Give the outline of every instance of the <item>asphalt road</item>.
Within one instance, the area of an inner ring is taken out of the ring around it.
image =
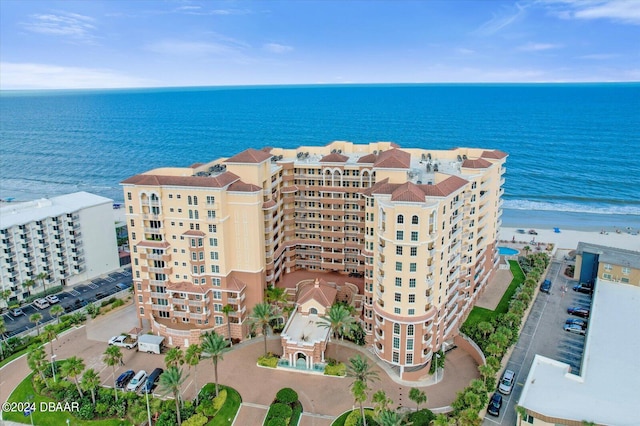
[[[64,291],[56,294],[60,301],[60,303],[68,313],[87,304],[110,296],[120,291],[116,286],[121,282],[131,287],[132,281],[131,273],[129,268],[114,272],[103,278],[98,278],[70,287],[66,287]],[[29,317],[35,313],[40,313],[43,317],[41,325],[55,318],[50,313],[51,307],[40,310],[32,304],[20,306],[24,314],[17,317],[12,316],[9,312],[2,315],[7,329],[6,338],[23,332],[27,330],[35,328],[35,325],[29,321]]]
[[[486,426],[505,425],[511,426],[516,424],[517,417],[515,409],[536,353],[571,365],[573,373],[578,374],[581,366],[585,337],[563,331],[563,327],[567,318],[577,318],[567,314],[567,308],[573,306],[590,307],[591,296],[575,292],[571,289],[577,282],[565,277],[563,272],[567,264],[563,261],[553,261],[546,278],[552,281],[552,286],[550,294],[539,292],[534,302],[532,309],[506,367],[516,373],[516,381],[512,394],[503,396],[503,404],[498,417],[486,415],[482,425]]]

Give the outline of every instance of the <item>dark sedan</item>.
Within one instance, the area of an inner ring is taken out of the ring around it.
[[[568,314],[584,318],[588,318],[591,311],[587,308],[581,307],[571,307],[566,310]]]
[[[127,384],[128,384],[130,380],[134,377],[135,373],[133,370],[127,370],[118,377],[116,381],[116,388],[124,389]]]
[[[487,413],[493,416],[499,416],[500,414],[500,410],[502,403],[502,397],[499,393],[495,392],[492,396],[488,406]]]
[[[590,286],[584,283],[581,283],[573,287],[573,291],[574,291],[585,294],[590,294],[593,292],[593,288]]]
[[[540,290],[542,292],[549,294],[551,289],[552,283],[550,280],[546,279],[541,285]]]

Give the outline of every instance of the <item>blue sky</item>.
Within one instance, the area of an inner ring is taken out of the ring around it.
[[[25,1],[1,0],[0,5],[0,89],[90,88],[283,84],[455,82],[640,81],[640,0],[406,1],[149,1]]]

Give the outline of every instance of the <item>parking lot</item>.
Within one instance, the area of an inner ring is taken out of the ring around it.
[[[578,318],[567,313],[567,308],[575,306],[590,307],[591,299],[590,295],[575,292],[571,288],[577,283],[573,280],[566,278],[563,273],[567,265],[566,260],[553,260],[546,278],[552,281],[552,286],[549,294],[539,292],[534,302],[529,316],[521,331],[520,337],[505,368],[512,370],[516,373],[516,381],[512,394],[504,396],[503,403],[499,417],[485,416],[483,424],[489,426],[497,424],[510,426],[516,424],[516,415],[515,408],[536,353],[569,364],[573,374],[579,374],[581,365],[585,340],[584,336],[563,331],[563,327],[567,318]]]
[[[56,294],[66,312],[71,312],[88,304],[108,297],[122,290],[116,286],[121,283],[131,286],[132,282],[131,272],[129,267],[92,280],[72,287],[68,287],[62,292]],[[51,307],[43,309],[39,309],[31,304],[20,306],[22,310],[22,315],[14,316],[7,312],[2,315],[7,329],[6,338],[10,337],[28,330],[35,328],[35,325],[29,321],[29,317],[35,313],[40,313],[43,317],[41,324],[44,324],[54,319],[50,313]]]

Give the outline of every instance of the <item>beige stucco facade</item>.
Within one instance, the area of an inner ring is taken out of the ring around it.
[[[506,153],[467,148],[449,150],[403,149],[388,141],[361,145],[339,141],[320,147],[250,149],[231,157],[189,167],[156,169],[123,181],[132,251],[133,272],[140,318],[161,325],[163,334],[175,329],[192,340],[201,331],[211,329],[227,334],[226,318],[219,309],[229,303],[237,311],[231,316],[233,337],[246,336],[246,318],[253,306],[262,299],[265,287],[278,284],[285,274],[300,269],[358,274],[364,277],[364,306],[361,314],[369,340],[379,357],[396,366],[401,376],[412,377],[429,365],[432,353],[457,334],[459,326],[498,264],[494,244],[500,222]]]

